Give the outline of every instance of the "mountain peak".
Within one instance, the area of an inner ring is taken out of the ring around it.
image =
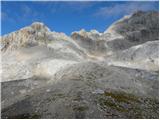
[[[41,22],[36,21],[38,22],[33,22],[32,25],[39,25],[43,26],[45,24]]]
[[[31,25],[31,26],[34,30],[41,31],[50,31],[50,30],[44,23],[40,22],[33,22]]]
[[[47,36],[47,34],[49,34],[51,32],[49,28],[43,23],[39,22],[35,22],[33,23],[29,26],[23,28],[15,32],[13,32],[9,34],[2,37],[1,42],[2,45],[0,46],[3,46],[1,50],[4,51],[6,51],[8,49],[13,50],[21,47],[37,45],[38,44],[45,44],[46,41],[45,40]]]
[[[144,14],[146,12],[142,11],[138,10],[139,11],[136,11],[132,14],[138,16]]]

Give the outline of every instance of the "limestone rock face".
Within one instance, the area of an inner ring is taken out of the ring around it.
[[[31,26],[20,29],[19,31],[13,32],[9,34],[2,37],[1,42],[1,46],[3,46],[1,50],[3,51],[10,50],[14,50],[21,47],[25,47],[37,45],[41,43],[45,44],[45,42],[46,42],[44,38],[46,38],[48,32],[50,32],[50,30],[42,23],[36,22],[31,25]]]
[[[83,29],[78,32],[72,32],[71,37],[76,43],[86,50],[89,54],[100,56],[106,53],[107,52],[106,49],[107,49],[105,44],[105,40],[101,39],[101,34],[103,33],[99,33],[99,32],[95,30],[90,30],[92,31],[88,32]]]
[[[38,70],[37,66],[42,62],[48,59],[51,59],[47,62],[51,62],[53,68],[56,63],[52,62],[52,59],[62,59],[63,60],[70,61],[81,61],[86,55],[82,49],[69,37],[67,36],[63,33],[51,32],[48,27],[47,27],[42,23],[36,22],[31,25],[27,27],[23,28],[18,31],[9,34],[2,37],[1,41],[2,69],[2,81],[10,81],[20,79],[27,79],[32,77],[38,74],[37,71]],[[60,63],[65,65],[65,62],[61,62],[61,60],[59,60]],[[45,73],[48,74],[43,76],[46,76],[50,73]]]
[[[158,26],[159,26],[158,21],[159,16],[157,12],[152,11],[148,12],[137,11],[131,15],[125,16],[121,19],[117,21],[107,29],[104,33],[100,33],[96,31],[92,31],[88,32],[83,29],[78,32],[72,32],[71,36],[75,41],[78,44],[82,47],[86,49],[90,54],[95,55],[100,55],[102,56],[109,55],[113,52],[115,52],[127,49],[135,45],[141,44],[147,42],[147,41],[151,41],[158,40],[159,29]]]
[[[104,33],[112,37],[108,38],[105,40],[110,40],[107,42],[108,46],[112,46],[112,49],[117,50],[123,50],[128,48],[132,46],[144,43],[148,41],[151,41],[158,40],[159,28],[158,29],[159,23],[158,24],[159,16],[158,12],[150,11],[152,12],[146,12],[138,11],[129,16],[125,16],[125,17],[116,22],[107,29]],[[111,36],[115,36],[113,37]]]
[[[110,58],[109,58],[110,60],[110,64],[117,66],[121,66],[126,67],[135,68],[149,70],[158,71],[159,69],[159,55],[158,57],[159,51],[158,53],[159,47],[159,41],[148,41],[148,42],[138,45],[132,47],[128,49],[124,50],[123,51],[118,53],[114,55]]]
[[[126,39],[131,41],[133,42],[137,42],[142,43],[148,41],[152,40],[151,39],[155,40],[158,39],[158,16],[159,18],[158,12],[152,12],[154,11],[149,12],[145,12],[140,11],[133,13],[131,16],[125,17],[120,20],[119,21],[114,23],[110,28],[105,31],[105,33],[112,33],[114,31],[118,34],[123,35]],[[135,34],[137,35],[139,36],[135,36]]]
[[[88,32],[83,29],[79,31],[72,32],[71,37],[68,36],[63,33],[59,33],[54,31],[50,31],[49,28],[42,23],[36,22],[27,27],[23,28],[18,31],[11,33],[2,37],[1,41],[2,61],[3,65],[1,66],[6,74],[1,75],[3,79],[9,79],[10,75],[12,76],[11,79],[17,79],[16,76],[22,76],[19,78],[23,79],[23,74],[16,75],[17,69],[21,74],[21,65],[26,66],[23,70],[28,71],[27,74],[30,77],[34,76],[33,66],[36,66],[36,64],[40,64],[40,61],[47,59],[62,59],[74,61],[78,62],[85,61],[104,61],[110,64],[115,65],[122,66],[134,68],[137,66],[144,69],[151,70],[158,70],[158,41],[154,41],[158,39],[158,12],[145,12],[139,11],[129,16],[126,16],[116,22],[103,33],[99,33],[99,32],[95,30]],[[13,67],[9,70],[11,62]],[[19,62],[24,62],[20,64],[16,64]],[[142,60],[144,62],[138,62]],[[7,75],[7,71],[9,72]]]

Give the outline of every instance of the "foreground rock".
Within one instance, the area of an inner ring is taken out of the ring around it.
[[[63,71],[64,72],[60,71],[57,75],[57,82],[41,79],[30,79],[11,82],[6,82],[2,83],[2,118],[158,118],[158,73],[154,72],[151,73],[144,71],[132,69],[116,67],[111,67],[107,66],[103,67],[98,64],[89,62],[85,63],[77,64]],[[15,93],[11,93],[12,90]],[[11,97],[13,99],[7,99]]]

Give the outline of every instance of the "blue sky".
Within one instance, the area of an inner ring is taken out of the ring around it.
[[[136,2],[123,1],[123,2],[99,1],[84,1],[78,2],[74,1],[70,2],[60,2],[51,1],[53,2],[42,1],[37,2],[33,1],[27,2],[23,1],[11,2],[10,2],[5,1],[1,2],[1,28],[2,26],[1,35],[2,35],[15,31],[21,28],[29,25],[36,21],[42,22],[48,26],[52,31],[60,32],[64,32],[69,36],[72,31],[77,31],[83,28],[88,31],[92,29],[95,29],[101,32],[102,32],[108,28],[111,24],[125,15],[133,13],[134,11],[141,10],[147,11],[150,10],[154,10],[158,11],[159,9],[159,5],[158,1],[141,2],[135,1]]]

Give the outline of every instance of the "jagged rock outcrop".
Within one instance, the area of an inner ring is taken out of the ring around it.
[[[13,32],[2,37],[1,42],[2,45],[0,46],[4,46],[0,49],[3,51],[9,50],[13,50],[17,49],[21,47],[25,47],[32,46],[40,44],[46,44],[47,40],[46,42],[46,38],[47,34],[51,31],[42,23],[36,22],[31,25],[31,26],[20,29],[19,31]]]
[[[82,47],[86,49],[89,53],[93,55],[106,56],[113,54],[113,52],[118,52],[116,51],[124,50],[136,45],[144,43],[148,41],[153,41],[158,40],[159,32],[159,30],[158,25],[159,27],[158,19],[159,17],[158,12],[153,11],[147,12],[138,11],[130,15],[126,16],[121,19],[117,21],[107,29],[104,33],[100,33],[96,31],[92,31],[88,32],[83,29],[78,32],[73,32],[71,35],[72,39],[73,39]]]
[[[76,40],[74,41],[88,52],[88,53],[97,56],[95,55],[99,56],[103,55],[107,52],[106,49],[107,49],[105,45],[105,40],[100,39],[100,37],[102,33],[99,33],[99,32],[95,30],[90,30],[92,31],[88,32],[83,29],[78,32],[72,32],[71,36],[73,40]]]
[[[3,71],[2,78],[4,80],[9,80],[24,79],[35,76],[33,73],[40,74],[32,70],[37,70],[36,65],[40,63],[47,72],[47,67],[48,66],[43,65],[43,60],[47,59],[58,59],[70,61],[71,64],[73,61],[78,62],[95,60],[108,62],[111,65],[126,66],[124,67],[135,68],[144,69],[158,71],[158,42],[153,41],[158,39],[158,16],[157,12],[143,12],[139,11],[129,16],[126,16],[113,24],[104,33],[100,33],[96,30],[92,30],[88,32],[83,29],[72,33],[71,37],[69,37],[63,33],[59,33],[50,31],[43,23],[35,22],[30,26],[23,28],[18,31],[9,34],[2,37],[1,41],[2,59],[2,67]],[[51,67],[55,63],[51,60],[47,61],[52,63],[50,65]],[[51,73],[48,72],[45,76]],[[144,43],[148,41],[152,42]],[[25,68],[22,71],[21,68]],[[134,46],[131,48],[129,47]]]
[[[53,60],[51,59],[62,59],[58,61],[60,62],[62,66],[65,65],[65,62],[62,60],[71,61],[66,63],[74,63],[73,61],[82,61],[82,60],[85,55],[83,50],[81,50],[79,46],[74,43],[70,38],[63,33],[51,32],[43,23],[35,22],[30,26],[20,29],[20,30],[7,35],[3,36],[1,40],[2,62],[2,81],[8,81],[20,79],[27,79],[32,77],[40,73],[40,72],[37,67],[41,65],[38,64],[42,64],[44,66],[40,69],[42,70],[43,67],[47,68],[48,65],[45,64],[45,62],[48,58],[48,64],[50,65],[49,61],[50,62],[51,62],[53,68],[57,62],[56,60],[51,61]],[[44,72],[47,74],[43,76],[48,76],[50,72]]]
[[[2,37],[1,42],[1,50],[3,53],[8,51],[8,52],[16,50],[20,48],[24,48],[38,46],[46,46],[47,48],[51,48],[56,51],[65,53],[74,57],[74,56],[81,57],[81,55],[84,56],[84,51],[80,49],[80,47],[73,42],[70,38],[63,33],[51,32],[48,27],[46,27],[43,23],[37,22],[35,22],[30,26],[23,28],[18,31],[11,33]],[[75,55],[72,55],[73,54]]]
[[[151,12],[146,12],[138,11],[129,16],[125,16],[125,17],[116,22],[107,29],[104,33],[105,34],[109,36],[105,39],[110,41],[107,42],[107,43],[110,48],[111,46],[113,50],[123,50],[128,48],[132,46],[144,43],[148,41],[151,41],[158,40],[159,32],[159,24],[158,19],[159,21],[159,16],[158,12],[150,11]]]

